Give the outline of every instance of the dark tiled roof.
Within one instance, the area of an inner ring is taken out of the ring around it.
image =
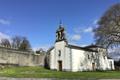
[[[107,57],[109,59],[113,59],[111,57]]]
[[[90,45],[88,46],[83,47],[85,48],[104,48],[104,47],[96,45]]]
[[[80,49],[85,51],[96,52],[98,51],[90,49],[91,48],[96,47],[98,46],[91,46],[87,47],[89,46],[85,47],[82,47],[74,45],[69,44],[65,47],[67,47],[75,49]],[[48,49],[47,52],[48,53],[53,49],[55,48],[53,47],[52,47]]]
[[[98,51],[94,50],[88,48],[77,46],[68,44],[67,47],[74,48],[75,49],[79,49],[92,52],[96,52]]]

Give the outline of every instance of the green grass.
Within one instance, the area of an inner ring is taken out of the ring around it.
[[[0,76],[5,77],[18,77],[22,78],[20,77],[35,78],[120,78],[120,71],[111,71],[97,72],[67,72],[53,71],[46,69],[42,67],[10,67],[12,68],[7,68],[0,70]]]

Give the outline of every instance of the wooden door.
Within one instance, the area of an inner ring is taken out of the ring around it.
[[[62,71],[62,61],[58,61],[58,65],[59,71]]]
[[[95,63],[92,63],[92,68],[94,72],[95,69]]]

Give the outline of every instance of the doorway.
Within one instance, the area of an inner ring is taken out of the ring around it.
[[[58,67],[59,71],[62,71],[62,61],[58,61]]]
[[[92,63],[92,68],[94,72],[95,69],[95,63]]]

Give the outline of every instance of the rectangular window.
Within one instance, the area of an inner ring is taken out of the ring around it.
[[[61,54],[61,50],[59,50],[59,53],[58,55],[60,58]]]
[[[88,54],[88,59],[90,59],[90,56]]]

